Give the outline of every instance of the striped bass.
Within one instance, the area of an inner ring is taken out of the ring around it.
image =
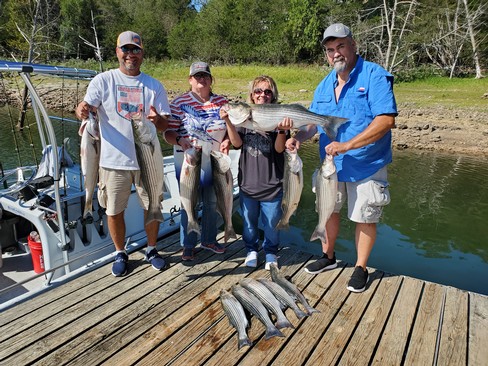
[[[304,317],[309,315],[302,311],[297,305],[294,298],[291,297],[281,286],[274,282],[264,278],[256,279],[265,286],[272,292],[275,297],[283,306],[283,308],[289,307],[293,310],[298,319],[302,319]]]
[[[244,309],[238,300],[229,292],[223,289],[222,289],[220,293],[220,299],[222,307],[225,313],[229,320],[229,323],[235,328],[237,332],[238,342],[238,349],[240,349],[244,346],[251,346],[252,343],[247,334],[246,330],[249,325]]]
[[[147,214],[144,219],[144,225],[147,225],[153,221],[164,221],[161,209],[161,202],[163,194],[163,180],[164,176],[163,169],[163,157],[160,144],[154,124],[148,121],[131,119],[134,137],[137,158],[140,170],[140,178],[143,186],[148,195],[149,205],[147,209]]]
[[[289,229],[289,221],[291,217],[295,212],[298,206],[303,188],[303,173],[302,171],[303,163],[296,150],[294,151],[285,150],[285,168],[283,180],[283,195],[281,205],[282,211],[283,213],[281,218],[276,227],[276,229]]]
[[[212,166],[213,185],[217,199],[217,209],[223,220],[225,227],[224,240],[227,244],[228,238],[237,238],[236,234],[234,230],[232,221],[233,207],[233,203],[234,199],[233,194],[233,178],[231,170],[231,158],[227,155],[218,151],[211,151],[210,155]]]
[[[246,289],[241,286],[237,285],[232,285],[232,293],[247,310],[254,315],[265,325],[266,329],[265,336],[265,340],[275,336],[284,337],[284,334],[274,325],[269,317],[268,312],[264,305],[260,302],[258,298]]]
[[[344,118],[317,114],[311,111],[299,104],[248,104],[241,102],[237,103],[229,103],[223,107],[227,112],[231,123],[237,127],[242,127],[254,130],[262,133],[275,130],[280,122],[286,117],[293,119],[293,128],[299,128],[306,125],[313,124],[322,126],[331,140],[335,140],[339,127],[348,120]]]
[[[194,232],[198,235],[200,234],[200,230],[195,209],[197,205],[199,197],[200,178],[201,166],[201,159],[202,153],[201,149],[191,148],[184,151],[184,157],[180,175],[180,196],[182,207],[186,212],[188,217],[187,234]]]
[[[83,120],[79,129],[78,133],[81,137],[80,148],[80,158],[81,168],[84,180],[85,192],[85,204],[83,218],[86,218],[92,216],[93,206],[92,208],[93,196],[98,180],[98,175],[100,155],[100,135],[98,122],[90,111],[89,115],[89,119]]]
[[[337,199],[338,183],[337,174],[333,156],[327,154],[316,176],[315,182],[316,204],[316,211],[319,215],[318,222],[314,231],[311,236],[310,241],[318,239],[325,243],[327,241],[326,234],[326,224],[334,210],[335,204]]]
[[[281,308],[280,302],[277,299],[269,289],[261,283],[253,279],[249,278],[245,278],[240,281],[240,285],[249,291],[256,296],[267,309],[276,316],[275,326],[279,329],[287,327],[290,328],[295,328],[286,317]]]
[[[274,263],[270,263],[270,269],[272,280],[279,285],[289,294],[293,297],[297,299],[303,306],[307,314],[310,315],[313,313],[318,313],[321,312],[310,306],[308,302],[296,285],[286,279],[280,272],[277,265]]]

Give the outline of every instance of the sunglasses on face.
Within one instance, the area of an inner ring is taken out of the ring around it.
[[[253,90],[253,93],[256,95],[260,95],[264,93],[267,96],[271,96],[273,95],[273,91],[269,89],[266,89],[264,90],[260,88],[257,88]]]
[[[119,47],[123,53],[131,53],[137,55],[135,54],[140,54],[142,51],[143,50],[137,47],[131,48],[124,46],[121,47]]]

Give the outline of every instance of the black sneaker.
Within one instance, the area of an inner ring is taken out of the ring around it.
[[[336,257],[335,256],[335,252],[332,259],[328,258],[327,254],[324,253],[322,257],[316,261],[310,264],[305,267],[305,271],[310,274],[318,274],[326,270],[333,269],[337,267]]]
[[[148,254],[147,252],[146,255],[145,260],[151,264],[154,269],[160,271],[164,269],[166,264],[163,258],[161,257],[156,249],[151,249]]]
[[[113,276],[118,277],[124,276],[127,272],[127,268],[128,258],[127,254],[123,252],[121,252],[116,254],[114,264],[113,262],[112,271]]]
[[[350,291],[357,293],[363,292],[365,290],[369,277],[368,271],[363,269],[361,266],[356,266],[352,275],[349,281],[347,288]]]

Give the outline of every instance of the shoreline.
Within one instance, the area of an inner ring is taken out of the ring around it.
[[[457,110],[449,109],[443,106],[421,108],[406,104],[398,103],[399,114],[396,120],[396,126],[392,131],[392,148],[398,150],[412,150],[453,153],[475,156],[488,156],[488,111]],[[68,85],[66,90],[61,92],[59,88],[51,87],[38,88],[40,96],[48,109],[73,113],[79,101],[83,97],[86,87]],[[16,90],[7,90],[7,98],[9,103],[20,106],[20,96]],[[234,96],[230,95],[226,97],[231,101],[241,100],[243,96]],[[168,100],[173,99],[178,92],[168,90]],[[8,101],[0,99],[0,107]],[[306,105],[310,101],[301,101],[300,103]]]

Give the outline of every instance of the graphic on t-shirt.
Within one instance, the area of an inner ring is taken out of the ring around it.
[[[269,137],[256,133],[246,133],[244,136],[244,145],[249,154],[255,157],[261,154],[266,154],[270,153],[270,144]]]
[[[143,100],[144,96],[143,89],[142,87],[116,85],[116,91],[117,113],[124,118],[131,121],[132,116],[139,113],[139,112],[143,111],[144,104]]]
[[[196,137],[200,140],[209,142],[218,141],[209,134],[216,129],[216,126],[220,127],[217,122],[206,112],[200,113],[196,109],[189,105],[182,105],[181,108],[185,115],[183,122],[185,128],[188,133]]]

